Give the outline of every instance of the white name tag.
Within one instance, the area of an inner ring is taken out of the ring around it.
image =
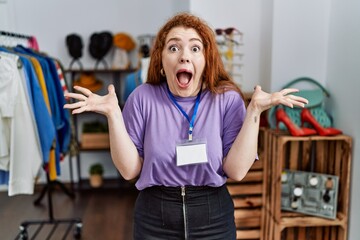
[[[204,163],[208,162],[207,156],[206,145],[206,141],[204,140],[196,140],[190,141],[186,140],[186,141],[177,144],[176,147],[177,166],[180,166],[192,164]]]

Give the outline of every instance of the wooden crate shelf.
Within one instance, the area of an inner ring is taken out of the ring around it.
[[[265,164],[262,158],[263,154],[262,150],[263,148],[263,137],[264,131],[262,128],[259,133],[259,161],[255,162],[243,180],[239,182],[234,181],[230,179],[227,182],[227,186],[234,203],[235,211],[234,216],[237,229],[237,239],[255,239],[257,240],[262,239],[263,233],[262,224],[264,221],[264,203],[265,197],[264,190],[265,188],[263,183],[265,174],[264,168]]]
[[[351,157],[352,139],[348,136],[342,135],[327,137],[316,136],[304,137],[296,137],[290,136],[283,132],[278,132],[274,130],[267,130],[265,133],[265,151],[264,160],[266,164],[263,169],[268,169],[264,177],[265,193],[265,200],[264,207],[265,209],[263,239],[275,240],[286,239],[315,239],[324,240],[328,239],[337,240],[346,240],[348,229],[348,216],[350,177],[351,169]],[[281,174],[284,169],[313,172],[334,175],[339,177],[339,182],[337,208],[337,215],[336,219],[330,219],[298,213],[290,212],[281,210]]]

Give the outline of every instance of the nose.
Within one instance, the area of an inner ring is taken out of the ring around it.
[[[189,55],[185,50],[180,57],[180,60],[179,58],[180,63],[190,63],[190,60]]]
[[[188,63],[191,61],[187,58],[181,57],[180,59],[180,63]]]

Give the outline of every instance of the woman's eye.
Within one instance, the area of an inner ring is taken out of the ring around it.
[[[192,46],[192,51],[195,52],[199,52],[200,51],[200,47],[196,46],[194,46],[193,48]]]
[[[175,52],[179,50],[178,47],[174,46],[170,46],[169,49],[171,52]]]

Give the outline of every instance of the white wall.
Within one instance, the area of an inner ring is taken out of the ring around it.
[[[353,137],[353,152],[350,210],[350,217],[349,221],[350,227],[350,232],[349,239],[354,240],[359,239],[360,233],[359,222],[360,224],[360,208],[359,203],[360,193],[360,189],[357,184],[360,182],[360,140],[360,126],[359,128],[360,118],[359,95],[360,83],[359,79],[360,73],[360,30],[359,26],[360,20],[360,1],[348,0],[343,1],[337,0],[332,0],[330,28],[328,49],[328,62],[326,76],[327,79],[326,84],[332,94],[329,109],[334,117],[335,124],[346,133]]]
[[[84,43],[83,56],[81,60],[85,68],[90,68],[94,66],[95,62],[88,53],[89,38],[93,32],[109,31],[115,34],[119,32],[125,32],[130,34],[135,38],[141,34],[155,34],[164,21],[173,14],[173,1],[163,0],[153,0],[149,1],[143,0],[122,1],[112,0],[105,0],[101,1],[95,0],[54,0],[50,1],[44,0],[14,0],[14,5],[16,19],[14,31],[22,33],[36,36],[38,40],[41,50],[46,51],[49,55],[58,57],[67,68],[71,59],[66,47],[65,38],[69,33],[78,33],[82,38]]]
[[[293,79],[303,76],[311,77],[321,83],[325,83],[326,75],[327,51],[330,5],[331,2],[327,0],[319,0],[315,1],[309,0],[296,0],[292,1],[282,0],[274,0],[273,17],[272,59],[271,62],[272,66],[271,79],[271,91],[276,91],[282,88],[283,85]]]
[[[264,91],[270,91],[271,87],[271,78],[272,66],[271,62],[272,56],[272,50],[273,40],[272,42],[273,34],[273,7],[274,3],[273,0],[267,1],[261,1],[261,25],[260,36],[259,36],[261,44],[260,47],[260,52],[259,59],[260,63],[259,68],[259,83]]]
[[[244,33],[244,46],[239,49],[244,55],[242,62],[244,63],[242,72],[244,77],[241,86],[244,92],[252,91],[255,85],[259,84],[261,82],[260,77],[260,63],[261,37],[262,4],[262,0],[228,0],[224,1],[212,0],[192,0],[190,3],[190,11],[198,15],[207,21],[207,23],[215,29],[220,28],[235,27]]]
[[[14,10],[14,5],[12,1],[8,2],[5,0],[1,1],[0,2],[0,29],[5,31],[7,30],[9,31],[14,29],[15,17],[15,16],[16,15],[12,14]]]

